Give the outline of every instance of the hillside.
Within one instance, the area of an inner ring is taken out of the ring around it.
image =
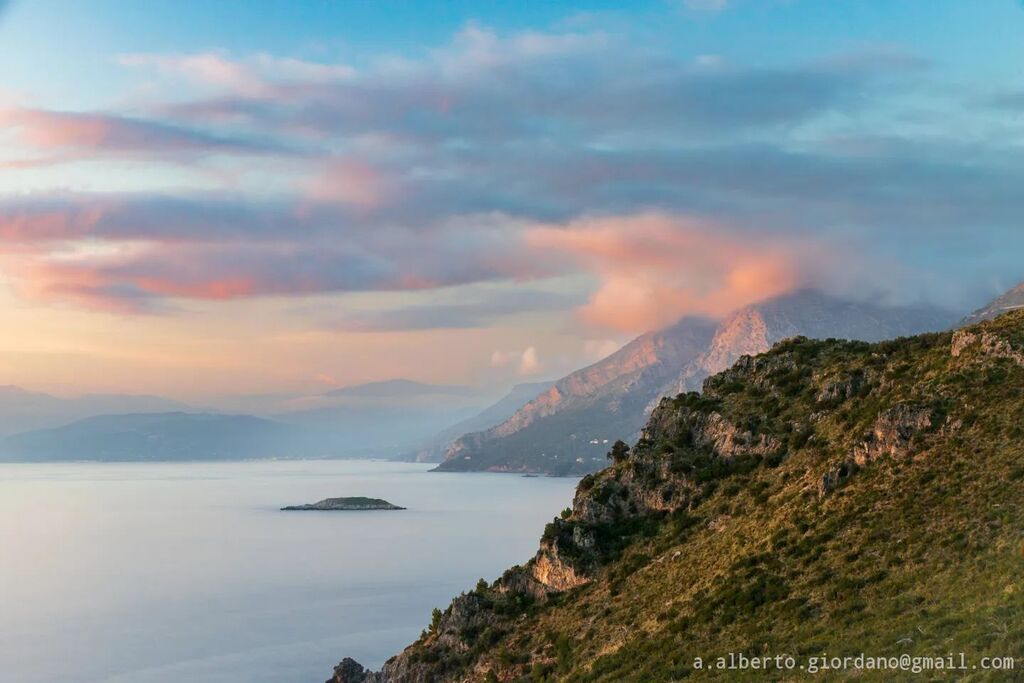
[[[698,389],[705,377],[731,366],[741,355],[761,353],[783,339],[799,335],[820,338],[831,337],[875,341],[948,328],[956,319],[951,313],[931,308],[885,307],[839,299],[813,291],[800,291],[741,308],[718,323],[690,317],[667,329],[641,336],[607,359],[568,376],[498,426],[482,432],[468,434],[451,444],[440,470],[536,471],[554,474],[587,473],[602,467],[609,442],[634,438],[661,397]]]
[[[694,657],[712,661],[731,652],[754,656],[792,655],[801,665],[821,656],[932,656],[963,652],[969,668],[985,656],[1018,656],[1024,647],[1024,538],[1024,399],[1024,310],[966,329],[878,343],[792,339],[706,380],[703,394],[689,393],[661,401],[634,448],[615,447],[611,467],[581,480],[571,509],[546,527],[536,557],[490,584],[484,581],[438,613],[420,639],[373,674],[347,659],[337,668],[332,683],[409,683],[457,681],[532,681],[809,680],[802,671],[694,669]],[[821,677],[872,681],[909,680],[907,671],[863,670]],[[949,680],[1012,681],[1009,674],[969,669],[950,673]]]
[[[528,403],[502,423],[485,431],[465,435],[451,444],[438,470],[449,471],[469,470],[532,471],[563,474],[592,471],[600,467],[609,441],[636,432],[643,423],[645,409],[676,376],[680,368],[690,363],[701,354],[713,338],[715,326],[709,319],[688,317],[669,328],[643,335],[601,361],[571,374],[555,383],[549,390]]]
[[[404,454],[400,459],[421,462],[437,462],[441,461],[451,444],[462,435],[488,429],[505,421],[526,404],[551,388],[552,382],[535,382],[515,385],[506,395],[477,414],[442,430],[420,444],[411,452]]]
[[[968,325],[994,318],[1009,311],[1024,308],[1024,282],[1019,284],[985,306],[975,311],[963,320],[961,325]]]
[[[0,440],[0,461],[21,462],[72,461],[78,460],[129,461],[225,460],[305,455],[304,449],[294,448],[295,434],[285,426],[268,420],[247,416],[173,412],[169,413],[110,415],[87,418],[61,427],[25,432]]]

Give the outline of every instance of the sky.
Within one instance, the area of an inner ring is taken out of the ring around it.
[[[605,355],[632,337],[689,315],[719,316],[759,299],[809,286],[854,299],[968,310],[1024,278],[1024,40],[1024,4],[1016,0],[656,0],[633,2],[416,2],[125,0],[0,0],[0,362],[0,382],[58,392],[150,392],[194,401],[229,394],[306,392],[395,377],[492,387],[559,376]]]

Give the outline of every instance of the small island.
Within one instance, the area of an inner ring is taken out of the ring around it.
[[[345,510],[349,511],[362,510],[405,510],[406,508],[400,507],[382,499],[363,497],[340,497],[338,498],[327,498],[316,503],[282,507],[281,511],[303,511],[307,510],[324,511],[334,511]]]

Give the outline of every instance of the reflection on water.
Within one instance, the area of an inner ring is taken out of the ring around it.
[[[287,462],[0,465],[0,679],[25,683],[66,680],[82,683],[295,683],[323,681],[339,658],[349,654],[374,667],[420,634],[433,607],[446,605],[452,596],[532,555],[545,522],[570,503],[575,480],[519,477],[511,475],[427,473],[428,466],[364,461],[293,461]],[[335,496],[378,496],[410,510],[289,514],[278,507]]]

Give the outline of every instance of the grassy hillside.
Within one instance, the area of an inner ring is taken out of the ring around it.
[[[976,669],[982,657],[1024,654],[1024,314],[1023,310],[965,330],[874,344],[796,339],[707,380],[704,392],[662,401],[634,449],[618,448],[610,468],[582,479],[572,508],[546,527],[536,558],[457,598],[407,650],[370,675],[349,659],[336,671],[334,681],[534,681],[809,680],[807,671],[694,669],[696,656],[709,665],[730,652],[759,657],[789,654],[806,666],[819,656],[928,656],[965,653],[967,670],[921,673],[878,671],[818,673],[820,680],[1020,680],[1024,660],[1016,660],[1017,673]]]

